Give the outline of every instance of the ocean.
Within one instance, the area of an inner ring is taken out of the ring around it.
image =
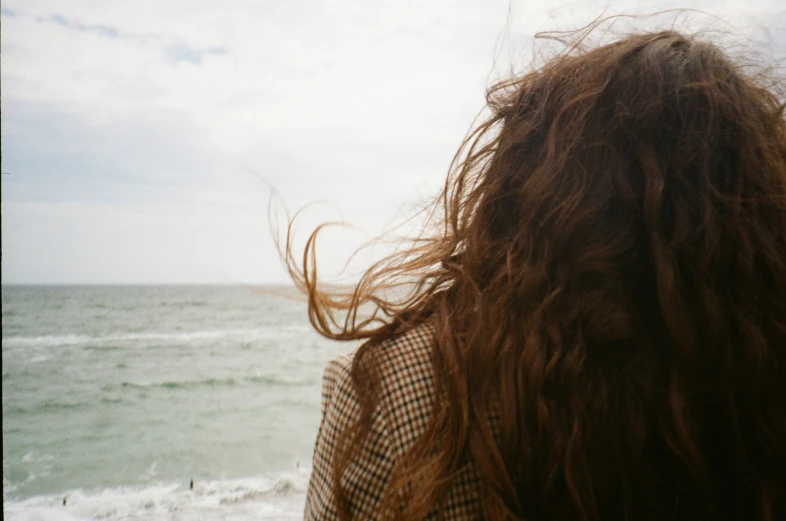
[[[316,334],[308,323],[305,302],[288,289],[229,286],[2,286],[3,507],[5,520],[201,520],[302,519],[302,511],[320,413],[321,370],[332,357],[355,346],[327,341]]]

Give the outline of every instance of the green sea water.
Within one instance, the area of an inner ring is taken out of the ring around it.
[[[5,510],[18,516],[34,508],[53,507],[60,497],[74,497],[66,509],[81,501],[84,509],[75,512],[78,519],[95,517],[96,497],[103,497],[104,519],[118,519],[137,508],[150,510],[149,519],[175,519],[174,513],[193,507],[195,514],[209,512],[179,496],[194,478],[197,490],[220,499],[239,487],[261,494],[281,489],[282,476],[289,476],[283,488],[295,497],[278,510],[281,518],[298,518],[319,418],[321,372],[331,357],[354,346],[332,343],[317,336],[307,322],[305,303],[280,288],[177,286],[2,286],[2,325],[3,493]],[[263,506],[278,503],[270,497]]]

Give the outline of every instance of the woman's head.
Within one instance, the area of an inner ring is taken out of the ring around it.
[[[765,508],[786,484],[771,462],[784,462],[786,421],[786,137],[782,101],[753,78],[747,77],[715,46],[671,31],[632,36],[596,49],[557,57],[538,70],[493,89],[489,99],[498,133],[464,163],[455,180],[470,187],[455,193],[448,205],[455,219],[452,231],[457,254],[451,299],[444,305],[455,340],[447,342],[464,356],[443,358],[446,375],[462,374],[467,395],[503,405],[501,458],[507,471],[500,473],[484,449],[472,451],[494,484],[499,514],[508,509],[540,519],[565,518],[614,519],[623,511],[665,520],[678,515],[733,517]]]
[[[341,339],[369,338],[357,356],[353,372],[360,388],[373,377],[374,347],[379,341],[430,317],[439,324],[433,355],[438,397],[450,407],[437,407],[427,434],[399,464],[384,505],[405,518],[419,518],[434,507],[450,475],[469,455],[488,484],[484,506],[489,519],[774,519],[785,515],[786,413],[786,129],[782,101],[765,78],[747,74],[716,46],[673,31],[637,34],[593,49],[577,45],[531,72],[493,87],[487,95],[491,116],[466,140],[440,199],[445,216],[440,229],[370,269],[345,301],[318,290],[308,255],[295,275],[309,293],[311,320],[322,334]],[[400,281],[417,283],[402,300],[373,300],[376,290]],[[369,300],[390,319],[355,322],[358,307]],[[335,310],[350,308],[349,321],[331,322]]]
[[[477,288],[476,299],[490,303],[508,299],[539,314],[553,312],[553,319],[562,322],[581,316],[578,326],[585,343],[614,344],[645,334],[639,341],[686,345],[728,342],[735,319],[724,311],[744,303],[758,315],[786,318],[786,309],[777,307],[784,292],[786,209],[786,135],[781,100],[741,72],[717,47],[671,31],[633,36],[593,50],[557,57],[536,71],[492,89],[488,102],[494,113],[485,130],[498,129],[494,138],[465,162],[454,181],[462,185],[449,202],[458,267]]]

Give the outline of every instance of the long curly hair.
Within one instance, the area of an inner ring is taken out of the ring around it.
[[[486,94],[490,116],[462,143],[434,212],[440,224],[370,268],[350,291],[318,285],[315,230],[300,259],[293,256],[290,227],[284,254],[293,278],[308,296],[309,316],[318,333],[335,340],[366,340],[355,356],[351,375],[361,400],[362,418],[339,446],[346,448],[365,435],[376,400],[375,352],[381,342],[429,320],[436,322],[432,356],[437,398],[427,431],[398,464],[383,497],[381,519],[420,520],[435,512],[458,470],[473,464],[484,482],[483,509],[488,520],[786,520],[786,130],[783,101],[772,73],[754,73],[702,39],[672,31],[633,34],[594,49],[582,43],[585,33],[540,67],[492,87]],[[341,449],[333,481],[342,519],[349,518],[340,478],[353,453]]]

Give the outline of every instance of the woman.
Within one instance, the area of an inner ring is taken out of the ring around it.
[[[321,334],[338,340],[367,340],[354,354],[333,360],[324,373],[323,410],[306,507],[306,519],[673,520],[786,520],[786,128],[781,100],[763,76],[748,75],[715,46],[673,31],[634,35],[592,50],[575,45],[537,70],[492,88],[488,97],[492,116],[466,140],[444,190],[442,228],[370,269],[348,298],[316,289],[313,234],[299,271],[289,246],[286,257],[296,279],[308,293],[311,321]],[[358,319],[360,306],[377,311],[367,320]],[[391,285],[409,289],[403,298],[388,291]],[[338,322],[336,311],[349,311],[347,321]]]

